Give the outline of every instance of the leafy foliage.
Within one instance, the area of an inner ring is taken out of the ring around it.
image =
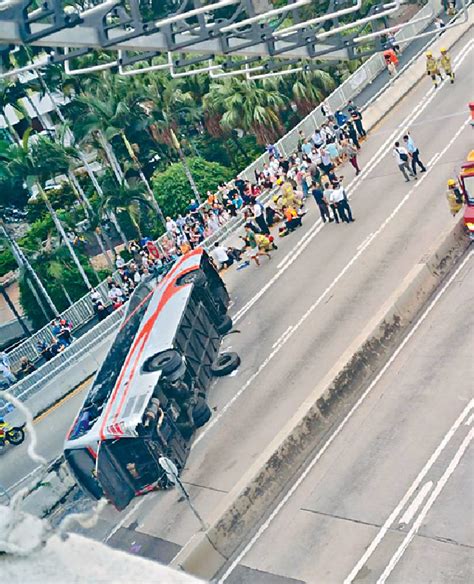
[[[66,248],[60,248],[49,253],[44,252],[31,262],[33,267],[39,276],[56,306],[61,311],[70,306],[61,286],[66,288],[73,301],[79,300],[83,295],[87,293],[87,289],[81,278],[75,265],[68,254]],[[43,326],[46,322],[43,314],[27,284],[25,274],[23,274],[20,283],[20,302],[26,314],[36,328]],[[77,253],[88,276],[91,281],[96,277],[84,254],[77,249]],[[61,277],[53,277],[51,270],[57,263],[62,267],[57,275]],[[100,275],[105,278],[107,273],[103,271]]]
[[[182,163],[171,164],[166,171],[156,173],[153,177],[153,188],[156,197],[165,215],[175,216],[179,213],[184,213],[193,197],[193,193],[185,174]],[[188,158],[189,166],[197,185],[199,191],[204,197],[208,190],[215,191],[219,183],[230,180],[233,176],[232,170],[217,163],[205,161],[201,158]]]
[[[8,272],[13,271],[17,268],[17,264],[12,254],[8,248],[5,248],[0,251],[0,278],[6,275]]]

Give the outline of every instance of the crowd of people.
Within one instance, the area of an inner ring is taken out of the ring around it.
[[[325,104],[322,109],[326,120],[308,136],[300,130],[297,151],[289,157],[282,156],[276,145],[267,145],[268,161],[255,175],[255,179],[250,181],[238,176],[231,183],[219,185],[216,193],[209,192],[203,205],[192,199],[185,214],[166,218],[166,236],[156,243],[149,238],[131,242],[128,251],[133,258],[127,262],[119,254],[116,258],[117,275],[107,278],[106,295],[95,288],[90,295],[99,322],[124,304],[138,284],[152,274],[165,273],[178,257],[200,245],[233,217],[242,216],[245,220],[241,246],[229,248],[216,241],[210,254],[219,270],[236,263],[239,269],[253,262],[259,267],[261,258],[271,259],[271,251],[278,249],[270,228],[278,223],[278,235],[284,237],[299,228],[306,213],[305,204],[309,195],[315,199],[323,222],[350,223],[354,220],[341,177],[337,173],[337,167],[348,160],[358,176],[360,170],[357,155],[366,136],[361,113],[354,103],[349,102],[345,112],[341,110],[332,113]],[[50,343],[39,341],[36,348],[47,362],[72,343],[72,324],[63,319],[57,319],[51,325],[52,339]],[[22,358],[18,372],[21,377],[35,370],[35,366],[28,358]],[[10,384],[17,380],[10,368],[2,367],[2,377]],[[273,190],[273,198],[264,206],[258,198],[267,190]]]
[[[166,223],[167,235],[163,242],[167,254],[172,258],[200,245],[231,218],[241,213],[245,220],[245,233],[243,239],[250,258],[259,266],[259,257],[268,255],[269,251],[276,248],[269,228],[277,222],[281,222],[279,233],[282,237],[293,231],[301,225],[305,210],[305,199],[312,194],[320,210],[322,220],[339,223],[350,223],[354,220],[340,176],[336,174],[338,166],[348,160],[357,175],[361,172],[357,155],[366,136],[360,109],[350,100],[346,112],[339,110],[332,114],[327,105],[322,107],[326,120],[308,137],[300,130],[297,152],[288,157],[283,157],[275,145],[267,145],[269,159],[255,175],[255,181],[244,180],[240,175],[232,183],[219,185],[216,193],[208,192],[206,202],[199,206],[195,199],[190,202],[187,215],[179,215],[175,220],[167,216]],[[211,254],[218,266],[228,266],[241,259],[244,249],[226,248],[217,242]],[[274,188],[275,194],[270,204],[264,206],[258,201],[260,194]]]
[[[352,223],[354,219],[343,183],[343,177],[338,174],[337,167],[348,160],[353,167],[357,176],[361,171],[357,157],[362,143],[367,135],[363,125],[362,114],[353,102],[349,102],[346,113],[340,110],[332,114],[327,107],[322,107],[327,120],[308,137],[300,130],[297,151],[289,157],[282,156],[275,145],[268,146],[269,161],[257,172],[253,183],[238,178],[231,187],[220,186],[221,200],[225,210],[230,202],[237,199],[239,208],[245,219],[245,235],[241,236],[244,243],[242,248],[226,247],[217,242],[210,253],[218,267],[226,267],[243,259],[246,266],[252,259],[258,267],[262,256],[271,258],[270,252],[277,248],[269,228],[279,222],[278,234],[283,237],[300,227],[304,216],[306,199],[311,195],[316,202],[323,222]],[[263,206],[257,196],[267,189],[274,189],[274,194],[270,202]]]

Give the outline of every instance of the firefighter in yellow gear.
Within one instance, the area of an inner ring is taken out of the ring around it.
[[[441,55],[439,61],[440,67],[445,71],[446,75],[450,77],[451,83],[454,83],[455,76],[452,67],[450,54],[449,56],[447,49],[443,47],[440,50]]]
[[[437,60],[433,56],[432,52],[427,52],[425,56],[426,56],[426,67],[427,75],[431,77],[436,88],[438,85],[438,76],[442,80],[443,78],[440,72]]]
[[[454,16],[456,13],[456,5],[455,1],[450,0],[448,1],[447,14],[449,16]]]
[[[460,211],[463,206],[464,201],[464,197],[462,192],[457,181],[453,179],[449,179],[447,185],[448,185],[447,198],[449,207],[452,215],[454,216]]]

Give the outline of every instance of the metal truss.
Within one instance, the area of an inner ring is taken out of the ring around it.
[[[322,0],[288,0],[285,6],[274,7],[266,0],[248,0],[163,0],[160,14],[150,10],[155,4],[142,0],[86,0],[84,5],[63,6],[63,0],[7,0],[0,3],[0,43],[11,45],[29,44],[47,47],[48,55],[42,60],[21,68],[1,73],[0,78],[45,66],[50,63],[63,63],[68,74],[74,75],[114,68],[122,75],[135,75],[156,70],[168,70],[171,76],[178,78],[207,71],[214,78],[257,73],[253,78],[260,78],[275,74],[286,74],[292,70],[287,67],[294,64],[297,71],[313,69],[322,61],[349,59],[382,50],[382,36],[394,29],[387,27],[387,18],[396,12],[406,0],[395,0],[373,5],[365,0],[329,0],[322,15],[311,18],[303,18],[310,3],[314,8]],[[95,50],[115,51],[115,56],[108,62],[76,69],[70,61]],[[236,60],[214,61],[217,55],[240,58]],[[159,54],[165,57],[157,65],[151,60]],[[143,61],[144,67],[133,67]]]

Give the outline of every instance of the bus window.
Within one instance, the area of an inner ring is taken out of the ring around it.
[[[99,461],[98,465],[100,481],[108,497],[118,509],[125,507],[135,495],[136,492],[156,483],[163,473],[157,462],[154,458],[145,440],[141,439],[125,439],[103,442],[99,450]]]
[[[142,283],[134,292],[130,298],[124,320],[104,361],[96,378],[92,389],[86,401],[85,406],[92,403],[99,404],[104,402],[110,394],[119,375],[122,365],[126,358],[150,301],[154,288],[150,286],[146,283]]]
[[[73,471],[79,483],[83,488],[87,492],[96,499],[100,499],[102,496],[102,490],[95,476],[95,460],[87,449],[72,449],[70,450],[66,450],[65,455],[66,459]]]

